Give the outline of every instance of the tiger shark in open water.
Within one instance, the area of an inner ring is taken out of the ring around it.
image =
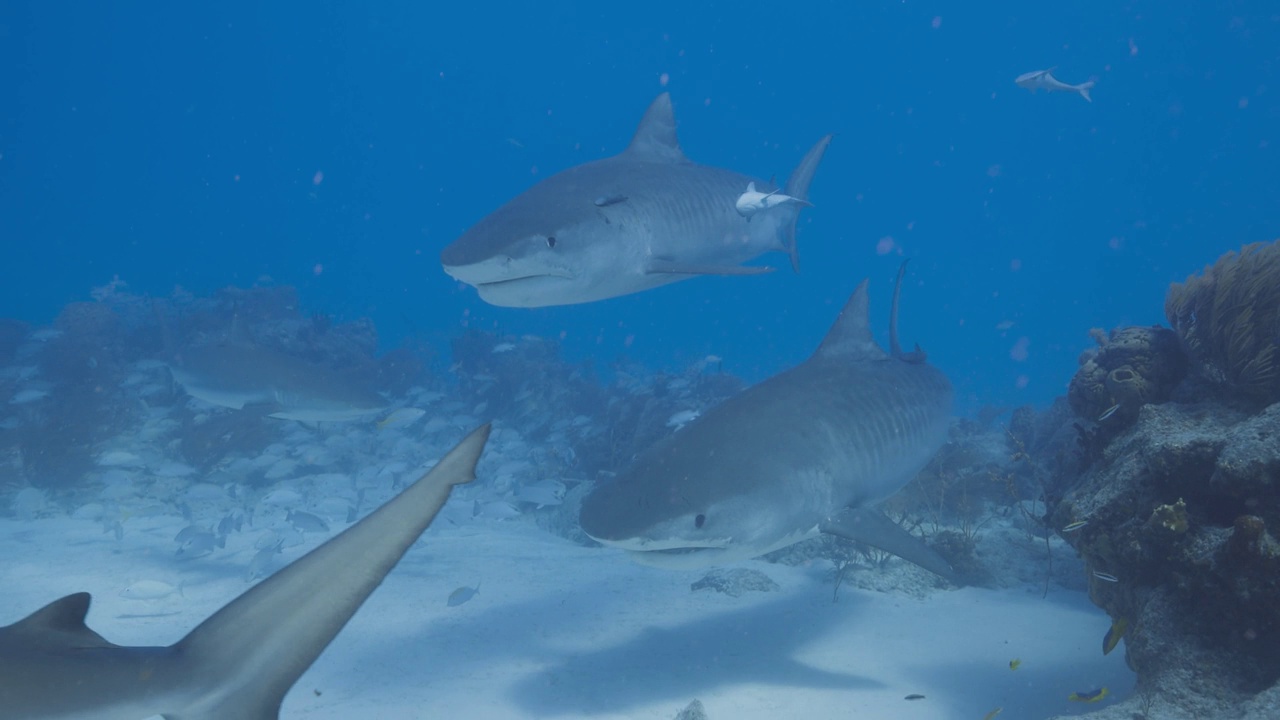
[[[453,486],[471,481],[489,432],[487,425],[472,432],[423,477],[379,509],[230,602],[173,645],[166,647],[125,647],[112,644],[84,624],[91,596],[79,592],[54,602],[17,623],[0,628],[0,720],[138,720],[159,715],[169,720],[275,720],[285,694],[312,664],[427,527],[445,503]]]
[[[642,453],[627,472],[585,497],[579,518],[583,531],[603,544],[626,549],[641,563],[670,567],[699,567],[755,557],[827,532],[881,548],[951,580],[953,570],[938,554],[875,508],[909,482],[946,441],[953,395],[949,380],[918,351],[904,354],[897,345],[896,313],[900,271],[891,314],[891,352],[883,351],[869,330],[867,281],[860,283],[817,351],[805,362],[748,389],[718,405]]]
[[[442,252],[441,261],[447,274],[476,288],[482,300],[497,306],[534,307],[583,303],[634,293],[701,275],[753,275],[772,269],[741,264],[770,251],[788,252],[794,269],[799,267],[795,236],[797,217],[807,203],[808,187],[832,136],[825,136],[806,153],[786,184],[784,195],[796,200],[754,213],[749,223],[735,205],[751,182],[767,193],[774,189],[771,183],[723,169],[695,164],[687,159],[679,146],[670,96],[665,93],[652,102],[626,150],[615,156],[579,165],[545,179],[479,221]]]
[[[277,418],[313,422],[353,420],[379,413],[388,408],[388,402],[379,395],[325,367],[273,350],[242,342],[227,341],[200,346],[176,354],[168,363],[172,377],[189,395],[214,405],[236,409],[259,409],[264,414]]]

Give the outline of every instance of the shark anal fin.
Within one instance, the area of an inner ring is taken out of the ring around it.
[[[958,584],[953,568],[935,551],[877,509],[859,508],[847,508],[829,518],[819,525],[820,532],[867,544],[893,554],[938,575],[951,582]]]
[[[738,276],[757,275],[773,272],[773,267],[761,266],[715,265],[691,263],[682,263],[675,261],[652,258],[647,262],[644,272],[648,274],[714,275]]]

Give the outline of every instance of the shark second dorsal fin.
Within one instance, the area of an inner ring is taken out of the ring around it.
[[[881,347],[874,341],[869,325],[869,316],[868,281],[864,279],[855,290],[814,355],[814,358],[835,359],[882,359],[887,356]]]
[[[674,163],[687,161],[679,145],[673,109],[669,93],[663,93],[652,102],[641,121],[625,153],[634,158],[657,162],[669,162]]]
[[[66,596],[49,604],[10,627],[13,631],[25,634],[56,635],[61,636],[67,644],[79,647],[116,647],[86,626],[85,619],[91,602],[91,595],[85,591]]]

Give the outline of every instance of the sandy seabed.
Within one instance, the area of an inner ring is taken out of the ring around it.
[[[1068,694],[1108,686],[1114,698],[1127,696],[1134,682],[1120,652],[1100,654],[1109,619],[1078,593],[1055,589],[1044,599],[1039,588],[1001,591],[973,588],[934,592],[923,598],[844,588],[833,604],[829,562],[796,568],[755,561],[743,565],[768,574],[782,590],[734,597],[689,587],[704,574],[637,566],[619,551],[578,546],[524,522],[492,522],[461,527],[433,526],[287,696],[280,717],[319,720],[461,718],[625,718],[669,720],[696,697],[712,719],[847,718],[923,720],[980,719],[1000,707],[1002,720],[1080,713],[1099,706],[1068,702]],[[88,625],[118,645],[168,645],[246,589],[245,569],[255,552],[251,532],[231,536],[225,550],[191,560],[175,559],[173,537],[183,524],[178,518],[136,518],[121,541],[103,533],[101,523],[74,519],[0,520],[0,625],[11,623],[58,597],[82,590],[94,594]],[[181,586],[182,594],[145,602],[121,597],[120,590],[143,579]],[[445,605],[452,590],[480,583],[480,593],[459,607]],[[313,535],[308,544],[288,549],[277,558],[276,570],[322,540]]]

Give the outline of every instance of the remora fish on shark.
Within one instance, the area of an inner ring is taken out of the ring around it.
[[[79,592],[54,602],[17,623],[0,628],[0,720],[135,720],[160,715],[169,720],[275,720],[285,694],[313,663],[426,528],[445,503],[453,486],[470,482],[490,431],[487,425],[472,432],[423,477],[379,509],[230,602],[177,643],[167,647],[125,647],[112,644],[84,624],[91,596]]]
[[[861,282],[816,352],[806,362],[766,380],[721,403],[641,454],[632,467],[613,482],[596,488],[583,502],[580,518],[581,529],[603,544],[626,549],[641,563],[670,567],[698,567],[755,557],[826,532],[876,546],[952,580],[953,570],[938,554],[875,508],[909,482],[946,441],[953,391],[944,374],[926,362],[922,352],[902,353],[897,343],[896,324],[900,270],[891,313],[891,353],[878,347],[869,330],[867,281]]]
[[[377,394],[349,381],[330,369],[272,350],[247,343],[227,341],[191,348],[178,354],[167,363],[174,380],[190,395],[211,404],[234,409],[258,408],[271,417],[311,422],[353,420],[387,410],[387,401]]]
[[[799,267],[795,241],[796,220],[807,201],[808,187],[832,136],[820,139],[799,163],[785,187],[785,196],[795,200],[758,213],[749,224],[735,206],[747,186],[767,187],[769,183],[727,170],[695,164],[687,159],[679,146],[670,96],[664,92],[652,102],[626,150],[615,156],[579,165],[545,179],[485,217],[441,252],[443,269],[457,280],[476,287],[482,300],[497,306],[530,307],[584,303],[638,292],[700,275],[752,275],[772,269],[741,264],[772,250],[789,253],[793,267]]]
[[[751,181],[746,189],[735,202],[736,211],[749,221],[755,214],[789,202],[810,206],[811,204],[806,201],[780,193],[779,189],[775,189],[767,193],[761,192],[756,189],[755,183]]]

